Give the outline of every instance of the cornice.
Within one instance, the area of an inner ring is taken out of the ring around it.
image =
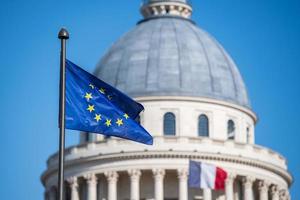
[[[139,152],[122,153],[118,153],[85,157],[67,161],[65,163],[65,168],[66,170],[70,169],[74,167],[80,167],[80,165],[85,165],[89,164],[92,165],[96,161],[101,161],[101,163],[108,163],[116,161],[143,159],[197,159],[213,161],[218,161],[236,164],[239,164],[248,166],[258,168],[265,170],[270,171],[280,176],[287,181],[288,185],[291,185],[292,181],[292,177],[289,172],[283,169],[269,164],[262,161],[246,158],[236,156],[220,154],[214,154],[198,152],[183,152],[173,151],[169,152],[163,151],[149,151],[143,152],[137,151]],[[45,180],[57,173],[57,167],[52,167],[47,169],[43,174],[41,178],[42,182],[45,183]]]
[[[276,156],[276,159],[280,159],[278,161],[284,162],[284,165],[286,165],[286,160],[283,155],[268,148],[262,146],[250,144],[241,143],[233,141],[213,139],[205,137],[201,137],[179,136],[154,136],[154,141],[161,144],[164,142],[170,144],[170,142],[180,144],[183,142],[188,142],[182,144],[199,144],[199,145],[203,144],[208,143],[213,146],[216,145],[216,147],[225,146],[225,148],[227,143],[231,147],[239,149],[247,149],[252,148],[252,151],[257,153],[262,152],[267,152],[269,156]],[[122,139],[116,138],[112,138],[108,140],[99,141],[84,143],[77,145],[71,146],[65,149],[65,156],[73,155],[83,151],[89,152],[89,150],[94,150],[103,147],[103,144],[107,149],[111,145],[116,145],[118,146],[123,145],[121,154],[126,148],[133,145],[127,141]],[[58,159],[58,153],[56,152],[49,157],[47,161],[48,166],[54,161]],[[156,147],[156,149],[148,150],[151,151],[161,151],[166,149],[160,149],[160,147]],[[136,151],[140,152],[144,150],[139,148]],[[117,152],[112,152],[107,154],[119,153]],[[199,152],[202,150],[193,149]],[[175,151],[183,151],[181,150],[175,149]],[[214,153],[213,151],[209,153]]]

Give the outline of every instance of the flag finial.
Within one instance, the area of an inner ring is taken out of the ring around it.
[[[69,39],[69,34],[67,30],[68,29],[62,28],[61,29],[59,32],[58,37],[60,39]]]

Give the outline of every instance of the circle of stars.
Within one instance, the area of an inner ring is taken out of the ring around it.
[[[112,95],[106,95],[106,89],[102,88],[101,88],[97,91],[104,95],[110,100],[112,100]],[[98,124],[101,120],[102,122],[102,115],[97,113],[95,113],[93,118]],[[86,92],[84,97],[88,103],[92,98],[93,100],[93,96],[92,93],[90,93]],[[87,111],[89,111],[91,113],[95,112],[95,107],[96,106],[92,104],[88,104]],[[124,123],[123,119],[117,118],[117,120],[115,122],[117,125],[119,127],[123,125],[124,125]],[[104,123],[105,126],[108,127],[112,126],[112,119],[106,119]],[[126,120],[129,119],[129,115],[126,113],[125,112],[123,116]],[[89,84],[89,87],[92,89],[96,89],[96,88],[93,84]]]

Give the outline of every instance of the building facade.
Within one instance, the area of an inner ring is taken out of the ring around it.
[[[145,109],[137,121],[154,136],[154,146],[148,146],[117,138],[106,138],[101,135],[81,133],[80,144],[66,149],[65,173],[65,198],[72,200],[137,200],[141,199],[170,200],[192,200],[196,199],[215,200],[290,200],[289,189],[293,179],[288,171],[285,158],[272,150],[255,144],[255,125],[258,117],[252,110],[245,85],[237,67],[232,59],[220,44],[191,20],[192,7],[187,0],[148,0],[143,2],[140,10],[144,18],[129,32],[115,42],[97,65],[95,75],[129,95],[144,105]],[[229,173],[224,191],[217,191],[188,188],[188,167],[189,159],[213,164],[225,169]],[[57,189],[58,153],[48,159],[46,171],[42,174],[42,181],[45,187],[45,200],[57,200]]]

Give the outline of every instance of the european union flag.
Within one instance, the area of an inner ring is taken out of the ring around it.
[[[147,144],[153,144],[153,137],[141,126],[137,123],[134,120],[144,108],[142,105],[136,102],[121,92],[104,82],[80,68],[70,61],[66,60],[66,112],[65,125],[67,129],[78,130],[103,134],[103,135],[114,136]]]

